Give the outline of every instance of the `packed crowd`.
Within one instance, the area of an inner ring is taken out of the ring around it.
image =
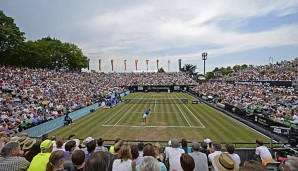
[[[123,86],[142,85],[183,85],[194,84],[194,81],[186,76],[182,73],[83,73],[65,72],[43,69],[37,69],[6,67],[0,67],[0,112],[1,116],[0,121],[0,131],[4,131],[13,135],[15,133],[63,115],[70,112],[90,105],[96,102],[101,98],[112,92],[121,93],[127,89],[121,87]]]
[[[232,73],[227,76],[221,77],[217,79],[223,80],[227,80],[248,81],[292,81],[298,78],[298,58],[288,61],[285,60],[274,64],[256,66],[250,65],[247,69],[241,70],[237,72]]]
[[[219,142],[212,142],[208,138],[201,143],[193,141],[189,147],[186,140],[182,138],[181,145],[177,139],[173,139],[169,141],[168,146],[164,148],[161,144],[157,142],[153,144],[140,142],[131,145],[125,144],[120,138],[116,139],[113,146],[105,146],[102,138],[96,140],[91,137],[87,137],[81,144],[79,140],[74,135],[70,135],[66,142],[62,139],[58,139],[55,137],[50,137],[46,134],[42,136],[42,140],[29,139],[25,133],[18,137],[13,137],[0,150],[1,154],[0,159],[0,170],[19,171],[17,170],[40,171],[134,171],[208,171],[210,167],[214,171],[245,171],[249,170],[258,171],[264,171],[268,170],[268,163],[280,164],[280,168],[294,171],[298,171],[298,158],[290,156],[285,157],[276,152],[273,156],[261,140],[256,140],[256,150],[252,160],[242,161],[238,154],[235,153],[235,148],[233,144],[227,143],[224,150]]]
[[[291,87],[274,87],[259,85],[235,84],[229,84],[217,82],[209,83],[203,84],[194,88],[193,90],[199,93],[208,98],[212,98],[213,102],[217,103],[220,105],[229,104],[247,112],[248,113],[252,113],[259,114],[267,118],[271,117],[274,121],[282,123],[287,120],[290,122],[298,124],[298,107],[298,92]]]

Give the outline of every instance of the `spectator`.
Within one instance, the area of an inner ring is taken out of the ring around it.
[[[102,151],[108,153],[108,149],[107,148],[103,146],[104,140],[101,138],[100,137],[97,141],[97,145],[99,146],[96,147],[96,151]]]
[[[172,139],[171,142],[171,146],[173,147],[170,147],[165,150],[166,156],[166,160],[168,160],[169,165],[169,169],[171,170],[175,169],[179,171],[183,170],[182,169],[180,161],[180,157],[182,153],[184,153],[186,152],[182,149],[177,148],[179,147],[179,141],[176,139]]]
[[[134,161],[132,161],[132,157],[131,150],[129,145],[123,145],[120,150],[118,154],[118,159],[115,160],[113,164],[112,169],[114,171],[135,171],[135,169],[136,165]]]
[[[217,156],[221,154],[222,152],[221,153],[221,148],[222,148],[220,143],[216,142],[213,142],[211,148],[209,148],[210,155],[209,153],[208,158],[208,160],[211,162],[213,170],[216,171],[221,171],[216,168],[214,160],[215,156]]]
[[[154,157],[158,162],[158,159],[156,157],[155,149],[151,143],[147,144],[146,144],[143,150],[143,157],[149,156]],[[160,170],[162,171],[166,171],[167,169],[164,163],[159,161]],[[137,165],[137,169],[138,171],[138,167]]]
[[[235,148],[233,144],[231,143],[226,143],[226,146],[225,146],[228,153],[237,163],[239,167],[241,162],[239,155],[234,152],[235,150]]]
[[[34,157],[39,153],[40,153],[40,145],[42,141],[36,141],[27,153],[24,154],[24,158],[25,157],[27,161],[31,162]]]
[[[216,167],[213,168],[215,168],[219,171],[238,171],[239,167],[239,166],[235,160],[229,155],[226,153],[220,153],[220,155],[215,156],[214,159],[214,163]]]
[[[25,156],[33,146],[36,142],[36,140],[34,139],[28,139],[24,144],[22,149],[24,154],[23,156]]]
[[[181,168],[182,166],[183,171],[193,171],[195,167],[195,163],[194,160],[189,154],[183,153],[180,158]]]
[[[259,140],[256,140],[256,150],[254,158],[255,160],[261,163],[262,163],[265,167],[268,162],[273,162],[273,160],[272,156],[267,147],[263,146],[263,141]]]
[[[155,158],[160,162],[164,162],[164,159],[163,148],[159,142],[157,142],[154,144]]]
[[[22,154],[21,153],[20,146],[18,142],[8,142],[3,148],[1,152],[0,163],[0,170],[7,170],[12,171],[27,170],[28,168],[30,163],[24,158],[18,156]]]
[[[150,156],[147,156],[143,157],[143,158],[138,166],[138,171],[161,171],[160,169],[160,165],[159,163],[154,157]]]
[[[46,170],[46,167],[50,157],[53,147],[53,142],[50,140],[44,140],[40,145],[41,152],[34,157],[32,161],[28,170],[29,171]]]
[[[59,171],[64,170],[63,164],[64,162],[64,160],[67,154],[62,150],[55,150],[57,151],[53,151],[50,156],[49,160],[46,167],[46,171]]]
[[[137,146],[138,146],[139,153],[139,157],[136,159],[136,163],[138,166],[138,163],[142,160],[143,156],[143,152],[144,144],[143,142],[139,142]]]
[[[85,154],[83,150],[76,150],[72,153],[71,158],[74,168],[73,167],[72,171],[83,171],[83,170],[85,163]]]
[[[112,167],[115,160],[118,159],[118,153],[123,145],[123,141],[121,140],[120,140],[115,144],[113,152],[114,150],[114,152],[112,155],[110,152],[110,160],[109,169],[107,170],[112,171]]]
[[[110,146],[109,151],[111,154],[115,153],[114,146]],[[115,140],[115,144],[121,140],[121,138],[118,138]]]
[[[136,164],[137,166],[137,162],[136,161],[139,156],[138,147],[135,145],[130,145],[132,157],[132,159]]]
[[[87,152],[86,155],[86,159],[88,159],[90,155],[91,156],[93,154],[96,148],[96,142],[92,137],[93,140],[90,139],[85,141],[86,143]],[[90,140],[92,141],[89,141]]]
[[[86,171],[107,171],[109,166],[109,156],[106,152],[98,151],[96,152],[95,152],[88,158],[86,162],[83,170]]]
[[[76,143],[77,144],[75,140],[72,140],[68,141],[65,145],[65,150],[66,154],[64,162],[64,169],[68,171],[71,171],[73,167],[71,159],[71,156],[74,151],[76,147]]]
[[[207,156],[206,154],[199,151],[200,150],[200,146],[198,142],[192,142],[192,150],[193,152],[189,154],[189,155],[193,157],[195,163],[195,167],[194,171],[208,171],[208,163]]]
[[[279,166],[281,167],[279,167],[281,171],[298,171],[298,160],[296,159],[289,159],[284,163]]]
[[[187,154],[190,153],[191,153],[191,147],[190,147],[187,145],[188,143],[186,139],[182,139],[181,142],[181,146],[179,146],[179,148],[184,150],[186,154],[187,152]]]
[[[60,150],[65,151],[64,147],[63,149],[64,140],[60,138],[56,140],[55,144],[52,145],[55,146],[56,144],[56,148],[52,150],[55,151]]]
[[[258,162],[254,160],[247,160],[249,161],[245,161],[243,167],[242,165],[239,169],[239,171],[269,171],[269,169],[265,166]]]

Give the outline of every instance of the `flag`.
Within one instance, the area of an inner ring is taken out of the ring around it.
[[[112,58],[111,63],[112,71],[113,73],[114,65],[114,60]]]
[[[138,60],[136,58],[135,62],[136,72],[137,70]]]
[[[146,60],[147,71],[148,73],[148,66],[149,60]]]
[[[99,71],[101,71],[101,59],[99,59]]]
[[[126,72],[126,60],[124,60],[124,68]]]

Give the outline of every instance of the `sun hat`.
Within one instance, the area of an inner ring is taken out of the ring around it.
[[[18,136],[15,136],[11,138],[10,141],[11,142],[18,142],[19,138]]]
[[[53,144],[54,143],[50,140],[44,140],[40,145],[41,150],[42,149],[46,149],[50,148]]]
[[[218,170],[223,171],[238,171],[239,167],[237,163],[231,156],[226,153],[221,153],[221,154],[214,157],[214,161],[215,165],[216,166]]]
[[[94,140],[92,137],[87,137],[83,142],[81,146],[84,147],[86,147],[86,143],[87,144]]]
[[[24,143],[23,148],[23,150],[27,150],[31,148],[36,142],[36,140],[34,139],[29,139]]]
[[[20,145],[23,145],[29,138],[25,136],[21,136],[18,141]]]

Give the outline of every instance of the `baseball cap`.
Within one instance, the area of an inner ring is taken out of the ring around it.
[[[54,143],[50,140],[44,140],[40,145],[41,150],[42,149],[46,149],[50,148],[53,144]]]
[[[192,148],[197,149],[201,148],[200,147],[200,144],[199,143],[194,141],[193,143],[192,141]]]

